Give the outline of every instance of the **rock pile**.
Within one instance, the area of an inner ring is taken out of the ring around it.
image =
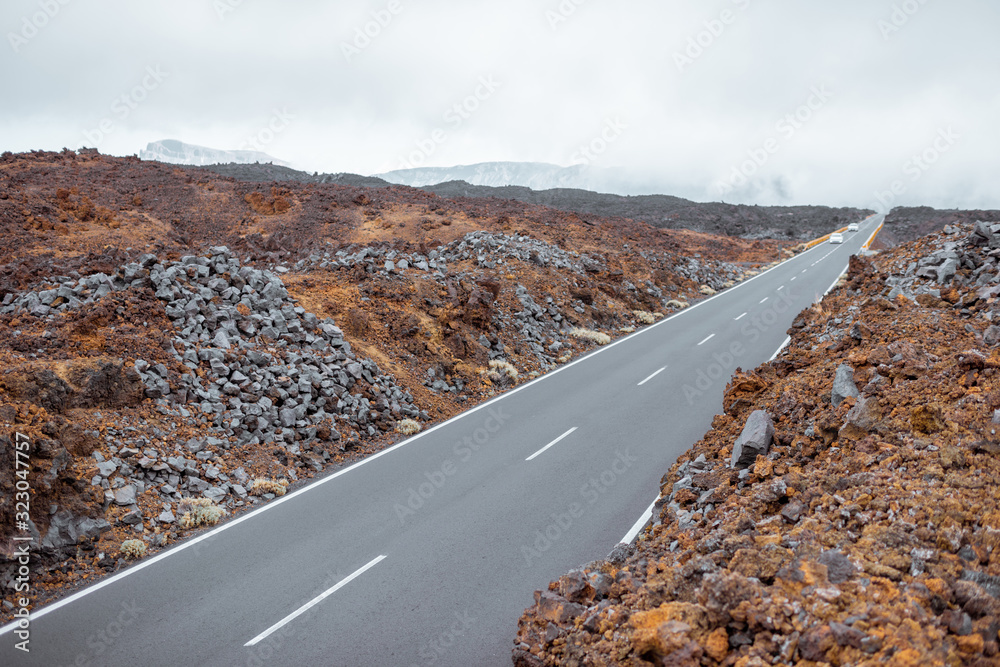
[[[368,273],[380,273],[384,275],[402,272],[411,269],[428,273],[437,279],[443,279],[447,273],[447,265],[442,246],[430,251],[425,255],[417,253],[404,253],[383,247],[371,246],[352,252],[340,250],[333,253],[313,254],[295,263],[293,268],[299,272],[315,269],[326,269],[330,270],[351,269],[360,266]],[[280,273],[287,272],[288,268],[279,266],[275,269]]]
[[[56,313],[93,304],[114,291],[149,288],[161,302],[177,333],[173,340],[173,354],[187,372],[178,374],[162,364],[137,359],[133,365],[145,387],[145,395],[159,404],[161,411],[209,427],[205,436],[184,443],[185,456],[167,456],[151,447],[143,435],[109,428],[105,436],[117,455],[107,461],[97,452],[99,474],[91,482],[104,487],[106,502],[131,507],[147,486],[155,486],[166,501],[188,495],[201,495],[216,501],[246,498],[246,473],[229,478],[212,462],[221,450],[251,444],[276,443],[291,457],[306,456],[318,471],[330,454],[310,454],[313,443],[342,441],[341,448],[350,449],[360,437],[372,437],[391,430],[399,418],[429,418],[413,405],[413,397],[380,371],[373,361],[356,358],[339,328],[330,319],[322,320],[293,303],[277,274],[242,265],[226,247],[214,247],[208,256],[187,256],[176,262],[161,263],[154,255],[145,255],[111,275],[100,274],[75,280],[68,277],[54,287],[6,299],[2,312],[13,313],[24,309],[37,317],[53,317]]]
[[[493,269],[504,264],[504,260],[518,260],[524,262],[531,262],[540,266],[561,270],[567,270],[580,275],[586,272],[594,272],[606,270],[603,261],[599,258],[568,251],[552,244],[523,235],[518,236],[482,231],[476,231],[465,235],[465,237],[448,244],[440,249],[441,254],[451,261],[474,260],[478,266],[489,269]]]
[[[776,360],[733,378],[712,428],[663,478],[653,523],[636,545],[552,582],[521,619],[513,653],[514,665],[687,665],[757,667],[768,665],[998,665],[1000,658],[1000,447],[995,431],[1000,400],[1000,352],[986,334],[1000,310],[996,249],[984,226],[966,226],[886,252],[872,260],[854,259],[845,285],[799,316],[790,331],[793,343]],[[956,271],[924,271],[954,259]]]

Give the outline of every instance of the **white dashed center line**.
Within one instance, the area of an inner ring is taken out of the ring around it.
[[[527,458],[526,461],[530,461],[532,460],[559,442],[577,430],[577,427],[573,427],[541,449],[536,452]]]
[[[274,632],[304,613],[365,572],[376,565],[388,556],[380,555],[323,593],[307,603],[272,626],[254,638],[247,642],[244,646],[252,646],[264,639]]]
[[[702,346],[703,345],[710,340],[716,335],[713,333],[706,338],[698,344],[698,346]]]
[[[636,386],[642,386],[651,380],[664,371],[665,371],[667,367],[663,367],[655,372],[645,379]]]

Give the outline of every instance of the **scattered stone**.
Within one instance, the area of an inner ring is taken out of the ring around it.
[[[831,396],[831,401],[834,407],[838,406],[848,397],[857,397],[861,395],[854,382],[854,369],[846,364],[842,364],[837,368]]]
[[[731,459],[731,468],[747,468],[755,463],[758,456],[766,456],[770,449],[774,433],[774,424],[769,414],[765,411],[757,410],[750,415],[740,436],[734,444]]]

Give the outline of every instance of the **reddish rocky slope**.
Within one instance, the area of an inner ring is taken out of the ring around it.
[[[711,430],[664,475],[654,523],[633,547],[553,581],[521,618],[513,656],[515,665],[679,665],[762,667],[766,665],[999,665],[1000,620],[1000,388],[1000,275],[1000,236],[988,225],[965,224],[852,264],[846,283],[794,321],[789,349],[772,362],[733,378]]]
[[[591,219],[516,202],[493,200],[448,201],[408,187],[370,190],[333,184],[247,184],[200,170],[66,151],[0,156],[0,502],[0,575],[5,615],[14,610],[15,536],[35,536],[31,598],[39,601],[125,565],[129,558],[152,553],[204,524],[267,500],[306,477],[348,463],[593,347],[603,336],[617,336],[735,281],[782,255],[782,243],[734,240],[614,220]],[[29,441],[31,512],[22,531],[15,522],[13,442],[19,432]]]

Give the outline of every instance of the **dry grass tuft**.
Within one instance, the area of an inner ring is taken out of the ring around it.
[[[569,335],[575,338],[592,342],[598,345],[605,345],[611,343],[611,337],[608,335],[601,332],[583,328],[573,328],[569,333]]]
[[[500,360],[491,360],[485,374],[492,384],[496,386],[503,386],[512,385],[518,381],[519,373],[515,367],[508,362]]]
[[[255,478],[249,488],[249,492],[253,495],[263,495],[270,492],[276,496],[281,496],[285,495],[288,485],[288,481],[283,479],[281,480],[274,480],[266,478]]]
[[[146,554],[147,547],[143,541],[138,539],[130,539],[122,542],[120,549],[120,554],[129,560],[135,560],[140,558]]]
[[[188,497],[181,500],[178,507],[178,513],[182,515],[178,524],[183,528],[193,528],[205,525],[215,525],[226,513],[225,509],[213,503],[209,498],[202,497],[196,498]]]
[[[395,426],[395,430],[396,432],[406,436],[413,435],[421,431],[422,427],[419,423],[412,419],[407,418],[397,422]]]

